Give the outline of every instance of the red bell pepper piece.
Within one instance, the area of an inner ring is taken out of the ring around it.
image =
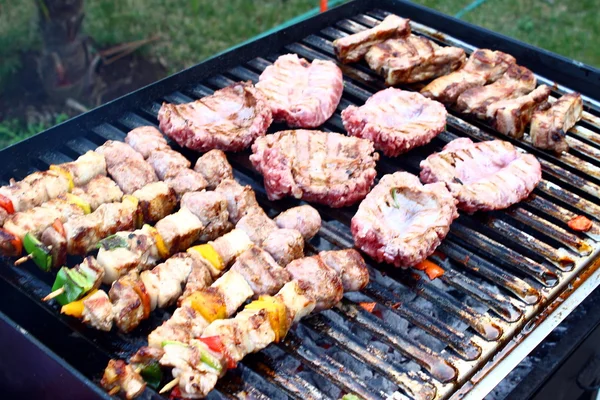
[[[223,343],[222,342],[220,336],[213,336],[209,337],[202,337],[198,339],[204,343],[212,352],[218,353],[224,356],[227,365],[227,369],[232,369],[237,366],[236,361],[232,359]]]
[[[0,195],[0,207],[4,208],[9,214],[14,214],[15,212],[14,206],[11,200],[7,197],[1,194]]]

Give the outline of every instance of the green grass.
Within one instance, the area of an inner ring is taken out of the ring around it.
[[[158,35],[160,40],[141,49],[147,56],[160,60],[173,73],[200,62],[208,57],[265,31],[318,6],[319,0],[226,0],[222,1],[196,0],[85,0],[86,13],[84,29],[101,48]],[[566,1],[562,0],[489,0],[485,3],[463,16],[465,20],[594,66],[600,66],[600,53],[596,45],[600,36],[600,19],[597,12],[598,0]],[[38,49],[40,40],[36,27],[36,0],[0,0],[0,95],[4,83],[20,68],[20,52]],[[0,122],[0,147],[36,132],[41,126],[11,120]],[[473,0],[417,0],[417,2],[453,16]]]
[[[52,121],[44,122],[24,122],[15,118],[6,119],[0,122],[0,149],[8,146],[38,133],[51,127],[67,120],[69,116],[61,113],[53,117]]]

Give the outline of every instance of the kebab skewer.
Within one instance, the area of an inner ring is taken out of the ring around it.
[[[285,270],[293,280],[286,283],[275,296],[266,295],[247,305],[234,319],[217,319],[210,323],[205,322],[201,336],[195,329],[188,329],[186,335],[181,335],[175,340],[164,340],[152,347],[141,348],[131,359],[131,367],[121,360],[111,360],[106,369],[101,383],[105,389],[113,394],[122,390],[128,398],[137,397],[144,389],[146,384],[138,372],[146,373],[153,369],[155,379],[158,372],[155,360],[160,360],[161,365],[174,368],[173,372],[176,379],[162,389],[161,393],[179,385],[178,391],[184,397],[194,398],[203,397],[212,389],[220,377],[248,354],[262,349],[272,342],[282,340],[292,325],[311,312],[329,308],[340,300],[344,291],[361,290],[368,282],[368,272],[361,256],[354,250],[320,252],[318,256],[300,258],[290,263]],[[184,325],[185,314],[181,312],[179,316]],[[231,293],[236,288],[228,286],[226,292]]]
[[[106,164],[104,158],[93,151],[89,151],[74,161],[50,166],[49,170],[34,172],[18,182],[11,180],[9,185],[0,187],[0,226],[2,226],[11,215],[21,211],[25,211],[72,191],[74,187],[84,185],[98,175],[106,176]]]

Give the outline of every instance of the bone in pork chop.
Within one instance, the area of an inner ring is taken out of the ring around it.
[[[402,83],[410,83],[423,81],[445,75],[461,67],[465,61],[465,53],[463,49],[452,47],[442,47],[423,37],[412,35],[405,38],[395,39],[389,39],[384,42],[374,46],[368,51],[365,57],[369,67],[385,78],[385,83],[390,86]]]
[[[568,150],[568,145],[566,141],[566,132],[570,129],[581,119],[583,110],[583,105],[580,93],[571,93],[563,96],[559,99],[547,109],[539,109],[534,114],[531,123],[531,138],[534,146],[539,148],[553,150],[558,153]]]
[[[264,177],[265,186],[269,200],[277,200],[289,195],[333,207],[342,207],[350,205],[363,198],[372,186],[376,173],[375,167],[378,156],[371,142],[363,139],[345,136],[337,133],[305,130],[291,130],[278,132],[258,139],[253,145],[250,159],[253,165]]]
[[[524,199],[532,192],[541,179],[541,165],[533,155],[520,153],[513,145],[508,142],[497,140],[475,143],[467,138],[459,138],[447,144],[442,151],[431,155],[420,164],[421,169],[420,178],[425,183],[444,182],[452,194],[458,201],[458,208],[470,213],[480,210],[485,211],[503,209]]]
[[[270,108],[262,93],[249,82],[238,82],[215,92],[211,95],[189,103],[179,105],[164,103],[159,111],[158,116],[161,130],[180,145],[198,151],[207,151],[213,149],[220,149],[224,151],[240,151],[250,146],[254,139],[265,134],[272,121],[272,116]]]
[[[453,104],[461,93],[471,88],[476,87],[495,82],[505,73],[509,66],[515,63],[515,58],[503,52],[484,49],[478,49],[471,55],[462,69],[436,79],[431,82],[420,91],[425,96],[441,102],[445,104]]]
[[[511,65],[503,76],[497,81],[489,85],[469,89],[463,92],[457,99],[457,109],[462,112],[471,113],[483,120],[486,116],[488,106],[493,103],[502,100],[515,98],[528,93],[534,90],[536,86],[536,79],[533,73],[527,68],[516,65]]]
[[[356,214],[351,221],[351,228],[356,246],[369,255],[378,262],[384,262],[403,268],[407,268],[419,263],[431,255],[449,231],[451,222],[458,216],[454,198],[443,183],[438,183],[423,185],[416,176],[405,172],[398,172],[383,176],[379,182],[361,203]]]
[[[339,60],[344,63],[348,63],[360,61],[372,46],[380,43],[389,38],[398,38],[408,36],[411,32],[409,20],[393,15],[389,15],[380,23],[374,27],[342,38],[336,39],[333,43],[335,53]]]
[[[408,151],[413,148],[428,143],[445,128],[447,111],[442,104],[426,98],[418,93],[410,92],[392,88],[388,88],[377,93],[368,99],[364,106],[358,107],[351,105],[342,112],[342,118],[344,126],[350,135],[373,141],[376,149],[383,151],[386,156],[397,156]]]
[[[341,70],[332,61],[316,60],[310,63],[294,54],[288,54],[279,57],[274,64],[266,68],[260,76],[259,81],[256,86],[265,96],[272,112],[275,121],[285,121],[290,127],[298,127],[313,128],[321,125],[333,114],[341,98],[343,90],[343,79]]]
[[[538,107],[546,102],[551,92],[550,88],[545,85],[541,85],[529,94],[512,99],[502,100],[491,104],[487,109],[487,116],[493,127],[499,132],[505,135],[519,139],[523,137],[526,125],[531,121],[533,113]]]

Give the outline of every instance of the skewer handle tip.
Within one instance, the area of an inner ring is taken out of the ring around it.
[[[165,385],[159,392],[159,394],[162,394],[169,391],[179,384],[179,377],[177,377]]]

